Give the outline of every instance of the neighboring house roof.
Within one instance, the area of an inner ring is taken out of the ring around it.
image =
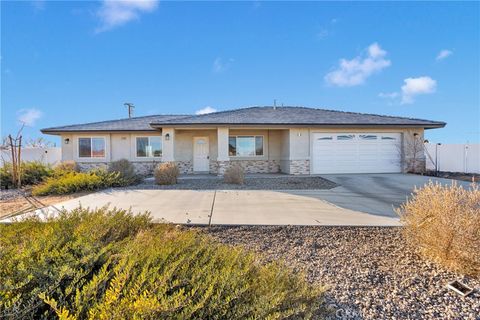
[[[245,108],[218,112],[175,119],[156,121],[152,122],[151,126],[174,125],[193,125],[197,124],[232,125],[339,125],[357,125],[408,126],[443,127],[446,123],[442,122],[402,117],[398,117],[340,111],[301,107],[251,107]]]
[[[122,119],[88,123],[63,126],[46,128],[41,130],[42,133],[76,132],[83,132],[118,131],[151,131],[155,130],[149,124],[153,122],[165,121],[184,117],[188,117],[191,115],[152,115],[150,116],[135,117]]]
[[[40,130],[44,133],[77,132],[122,131],[153,131],[153,127],[172,126],[215,125],[301,125],[309,126],[313,125],[332,126],[414,126],[428,128],[439,128],[445,126],[445,122],[434,121],[402,117],[398,117],[320,109],[301,107],[249,107],[239,109],[224,111],[201,115],[157,115],[131,118],[65,126],[47,128]]]

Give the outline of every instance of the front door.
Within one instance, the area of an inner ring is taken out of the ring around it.
[[[194,172],[209,172],[209,141],[208,137],[194,137],[193,164],[193,168]]]

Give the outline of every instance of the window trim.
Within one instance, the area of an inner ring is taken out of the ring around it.
[[[161,159],[163,155],[163,135],[139,135],[134,137],[135,142],[135,146],[134,151],[135,158],[140,159]],[[138,156],[137,151],[137,138],[148,138],[148,145],[150,145],[150,138],[152,138],[153,137],[157,138],[156,137],[160,138],[161,144],[161,154],[160,156],[156,156],[150,157],[146,156],[144,157]]]
[[[249,134],[251,135],[246,134],[244,135],[230,135],[228,136],[229,140],[231,137],[239,138],[237,137],[253,137],[255,141],[253,142],[256,143],[256,137],[262,137],[262,155],[256,155],[256,145],[254,145],[255,147],[254,151],[255,155],[250,155],[246,156],[242,155],[230,155],[229,153],[229,157],[238,158],[259,158],[264,157],[266,156],[265,149],[265,135],[255,134]]]
[[[80,136],[78,137],[77,138],[77,158],[80,159],[106,159],[107,157],[107,144],[106,137],[104,136]],[[103,139],[104,145],[104,155],[101,157],[93,157],[92,154],[92,139]],[[91,148],[90,153],[90,157],[86,157],[80,156],[80,139],[90,139],[90,144]]]

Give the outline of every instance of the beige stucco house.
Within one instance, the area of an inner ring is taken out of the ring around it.
[[[125,158],[133,163],[139,172],[149,173],[158,162],[175,161],[183,173],[205,173],[222,174],[229,165],[237,162],[249,173],[272,173],[281,172],[291,174],[358,173],[378,173],[405,172],[414,158],[416,166],[424,167],[424,154],[418,154],[417,143],[423,143],[424,130],[445,127],[444,122],[407,118],[345,112],[303,107],[251,107],[200,115],[157,115],[41,129],[43,133],[61,136],[62,160],[75,160],[84,169],[100,166],[106,166],[109,162]]]

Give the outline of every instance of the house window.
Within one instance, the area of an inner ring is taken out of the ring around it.
[[[360,139],[363,140],[377,140],[377,136],[375,135],[359,135]]]
[[[89,137],[87,138],[79,138],[79,142],[78,146],[79,150],[79,158],[105,158],[105,140],[103,137],[97,138]]]
[[[323,137],[316,139],[319,140],[331,140],[334,138],[331,136],[325,136],[327,137]]]
[[[136,157],[143,158],[141,157],[146,157],[150,158],[155,157],[162,157],[162,142],[160,136],[150,136],[148,137],[136,137]]]
[[[382,136],[381,139],[384,140],[396,140],[396,138],[387,136]]]
[[[353,140],[355,136],[356,135],[338,135],[337,138],[337,140]]]
[[[229,136],[229,155],[232,156],[246,157],[259,156],[264,156],[264,136]]]

